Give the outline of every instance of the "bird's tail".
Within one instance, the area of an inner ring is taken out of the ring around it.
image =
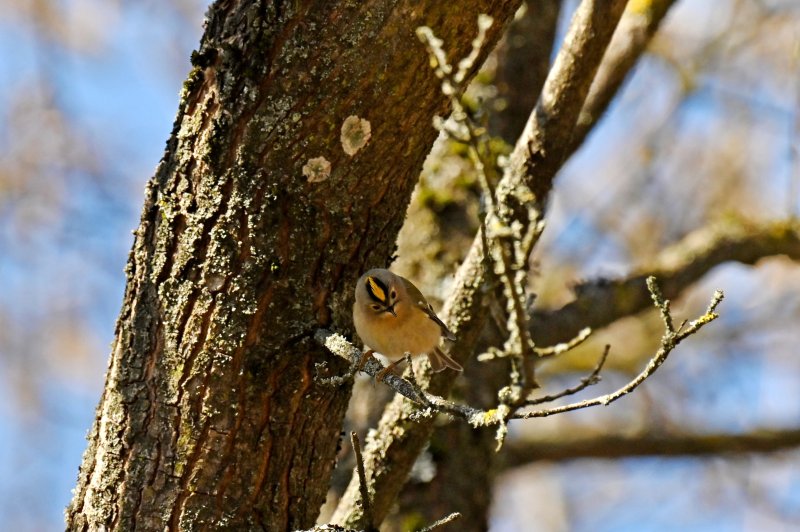
[[[463,367],[437,347],[432,352],[428,353],[429,361],[433,372],[439,372],[448,367],[459,372],[463,371]]]

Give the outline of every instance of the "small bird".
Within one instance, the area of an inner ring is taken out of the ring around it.
[[[405,352],[413,356],[427,354],[433,371],[438,372],[448,367],[457,371],[463,371],[463,367],[439,349],[438,345],[441,337],[452,341],[456,339],[437,315],[421,293],[410,281],[385,269],[371,269],[362,275],[356,284],[353,317],[356,332],[369,349],[362,358],[362,365],[375,350],[393,362],[375,377],[380,380],[404,359]]]

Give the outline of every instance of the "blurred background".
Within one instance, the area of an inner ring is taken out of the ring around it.
[[[199,42],[206,3],[196,0],[143,1],[109,0],[0,0],[0,451],[0,529],[21,531],[63,529],[63,516],[100,394],[124,284],[123,269],[143,198],[143,187],[159,160],[172,125],[182,82],[190,68],[189,55]],[[509,444],[518,450],[567,441],[595,442],[595,451],[533,459],[520,452],[507,460],[497,478],[490,520],[492,530],[792,530],[800,520],[800,453],[796,450],[800,420],[800,268],[790,258],[775,255],[752,265],[721,263],[673,303],[675,318],[693,318],[702,312],[715,288],[726,291],[720,319],[681,345],[655,377],[613,406],[513,424]],[[575,284],[623,276],[658,260],[664,249],[697,230],[731,221],[747,227],[796,217],[800,211],[800,6],[795,0],[678,0],[610,109],[557,179],[543,239],[535,253],[531,282],[539,308],[556,308],[572,299]],[[409,273],[433,299],[447,297],[447,276],[468,245],[475,226],[476,185],[462,152],[441,142],[430,158],[408,214],[414,231],[403,230],[397,269]],[[578,398],[611,391],[635,375],[658,346],[662,326],[655,312],[626,318],[601,331],[585,347],[541,366],[540,381],[549,392],[575,384],[591,367],[604,343],[613,345],[603,382]],[[767,433],[788,442],[779,451],[701,456],[686,452],[591,458],[608,437],[656,436],[671,442],[711,435],[722,439]],[[475,96],[502,107],[503,87],[494,85],[491,64]],[[560,38],[577,2],[562,2],[556,39]],[[419,473],[412,483],[425,484],[431,476]],[[355,426],[371,416],[353,412]]]

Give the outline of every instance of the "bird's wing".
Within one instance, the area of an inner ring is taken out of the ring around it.
[[[436,314],[431,306],[419,290],[408,280],[398,275],[402,281],[408,295],[419,308],[428,315],[428,317],[440,326],[443,338],[454,342],[456,339],[455,335],[448,329],[446,325]]]
[[[418,302],[419,307],[427,314],[429,318],[439,325],[441,329],[442,335],[446,340],[455,341],[456,339],[455,335],[450,331],[446,325],[435,313],[431,306],[427,302],[423,300]]]

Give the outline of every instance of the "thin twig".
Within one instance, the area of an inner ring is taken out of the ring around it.
[[[487,276],[497,275],[502,283],[506,299],[506,328],[508,335],[504,348],[505,356],[511,357],[516,370],[512,372],[511,388],[521,393],[505,394],[511,405],[522,403],[527,390],[537,387],[535,379],[533,361],[530,357],[536,350],[528,329],[527,315],[524,302],[526,298],[524,286],[525,271],[531,250],[543,228],[538,211],[529,207],[527,219],[522,223],[514,220],[514,215],[503,201],[506,196],[519,195],[519,191],[507,191],[501,196],[494,186],[495,176],[489,177],[487,171],[494,168],[492,161],[486,161],[485,157],[491,155],[485,130],[476,125],[464,108],[460,98],[466,88],[466,73],[472,66],[484,41],[486,31],[492,24],[492,18],[482,14],[478,21],[478,35],[473,41],[471,54],[459,62],[458,70],[454,73],[442,48],[442,43],[428,26],[417,28],[417,35],[425,45],[436,74],[442,81],[442,92],[450,98],[452,110],[451,119],[461,130],[454,136],[448,128],[441,129],[450,134],[452,139],[465,143],[483,191],[483,200],[480,214],[481,232]],[[523,183],[517,188],[524,189],[523,193],[534,197]],[[516,198],[524,206],[528,198]]]
[[[540,357],[559,355],[569,351],[584,343],[590,336],[592,332],[592,328],[586,327],[579,331],[575,337],[566,342],[559,343],[548,347],[540,348],[535,346],[534,353]],[[485,362],[491,360],[502,358],[505,356],[505,352],[492,346],[490,346],[485,353],[480,354],[477,358],[479,362]],[[498,327],[505,326],[498,322]],[[488,310],[492,311],[491,305]]]
[[[600,382],[601,378],[599,374],[605,363],[610,350],[610,345],[606,345],[599,359],[592,372],[581,380],[578,385],[566,389],[558,393],[526,400],[526,406],[531,406],[551,402],[563,397],[576,394],[589,386]]]
[[[643,371],[628,383],[614,392],[606,395],[554,408],[533,411],[514,415],[513,419],[526,419],[536,417],[545,417],[570,411],[601,405],[605,406],[630,393],[655,372],[664,362],[668,356],[681,341],[718,317],[715,310],[725,295],[719,290],[715,292],[705,314],[690,322],[686,328],[680,331],[674,332],[668,302],[661,294],[654,277],[649,277],[646,281],[655,305],[660,310],[665,328],[665,332],[661,340],[661,344],[657,352],[651,359]]]
[[[429,532],[434,530],[444,525],[454,521],[462,517],[461,513],[455,512],[443,518],[438,520],[427,527],[420,530],[420,532]]]
[[[664,298],[658,286],[655,281],[655,277],[647,277],[646,284],[649,291],[650,291],[651,297],[654,303],[659,310],[668,333],[674,333],[675,331],[670,309],[670,301]]]
[[[359,480],[364,519],[367,521],[366,530],[371,531],[375,530],[372,511],[371,500],[367,484],[364,466],[359,439],[356,431],[351,431],[351,441],[356,461],[356,468]]]
[[[571,350],[585,342],[589,337],[593,329],[586,327],[581,329],[575,337],[567,342],[560,343],[544,348],[535,347],[535,353],[540,356],[549,356],[558,355]]]

